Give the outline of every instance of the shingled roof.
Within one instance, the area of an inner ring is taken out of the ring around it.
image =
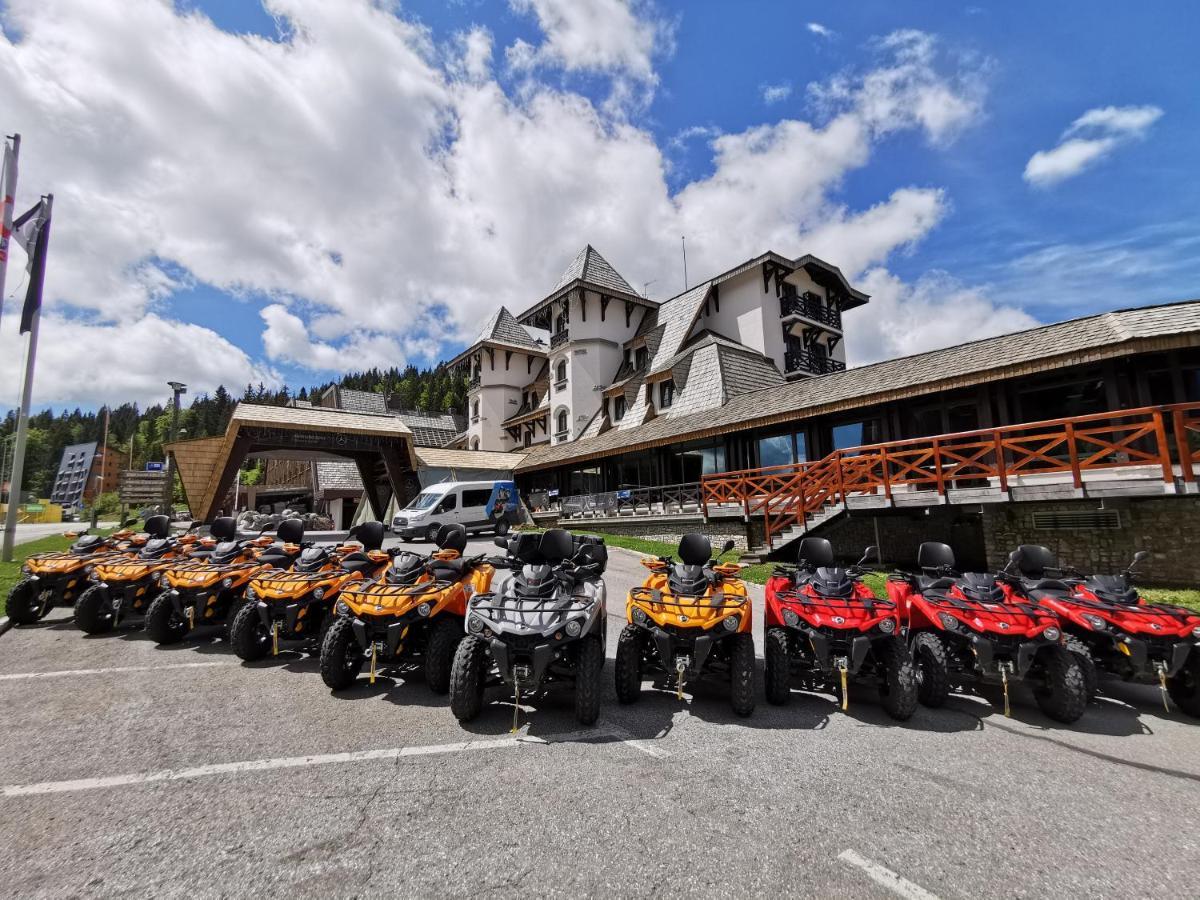
[[[579,253],[562,274],[551,293],[555,293],[562,288],[575,281],[582,281],[599,287],[623,292],[629,294],[637,293],[598,251],[588,244]]]
[[[473,344],[492,342],[521,347],[538,348],[539,344],[522,325],[520,325],[506,307],[501,306],[497,311],[483,326]]]
[[[1026,330],[741,394],[719,408],[688,415],[662,415],[633,429],[613,429],[593,437],[533,449],[517,470],[524,472],[652,447],[680,440],[706,437],[904,398],[1134,353],[1188,346],[1200,346],[1200,299],[1171,304],[1115,311]]]

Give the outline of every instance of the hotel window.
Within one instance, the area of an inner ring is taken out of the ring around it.
[[[559,411],[556,416],[556,435],[561,438],[566,437],[568,432],[569,415],[566,409]]]
[[[641,369],[647,364],[648,352],[646,346],[641,346],[636,349],[635,354],[635,361],[637,369]]]
[[[567,379],[567,363],[565,359],[558,361],[556,368],[556,382],[560,384],[565,383]]]
[[[619,396],[615,398],[613,420],[616,421],[620,421],[624,417],[626,410],[626,401],[624,396]]]
[[[675,388],[673,380],[668,380],[660,383],[660,407],[664,409],[672,406]]]

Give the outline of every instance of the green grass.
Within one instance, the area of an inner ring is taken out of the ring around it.
[[[19,545],[14,548],[14,558],[12,562],[0,562],[0,616],[4,616],[9,591],[22,577],[21,568],[25,558],[40,553],[62,551],[70,547],[74,540],[63,535],[52,535],[31,542]],[[100,529],[95,534],[106,535],[112,533],[113,529]]]
[[[650,556],[672,556],[677,549],[676,544],[596,531],[602,534],[607,544],[627,549]],[[1200,611],[1200,590],[1147,587],[1138,589],[1147,601],[1179,605]],[[749,565],[742,572],[742,577],[750,583],[765,584],[777,564],[769,562]],[[863,581],[878,598],[887,598],[886,587],[888,572],[870,572],[863,577]],[[734,550],[724,558],[736,561],[741,559],[741,552]]]

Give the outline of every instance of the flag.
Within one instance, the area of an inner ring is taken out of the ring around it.
[[[29,283],[21,318],[20,333],[24,334],[30,330],[33,318],[41,306],[50,223],[50,202],[44,197],[40,202],[13,222],[13,235],[28,255],[27,268]]]

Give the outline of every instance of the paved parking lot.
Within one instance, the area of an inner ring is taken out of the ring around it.
[[[605,704],[597,727],[580,731],[566,697],[523,709],[521,733],[509,735],[512,706],[497,699],[481,718],[464,729],[417,675],[386,677],[334,696],[322,684],[315,659],[296,653],[243,665],[213,636],[162,649],[135,631],[86,638],[57,610],[45,623],[0,636],[0,847],[0,895],[306,896],[647,894],[956,897],[1196,895],[1200,814],[1200,724],[1163,711],[1157,690],[1116,685],[1074,727],[1057,726],[1039,713],[1031,697],[1018,689],[1011,720],[1003,716],[998,694],[956,696],[941,710],[920,709],[911,722],[897,725],[862,691],[843,714],[830,695],[796,694],[787,708],[760,706],[748,721],[732,716],[724,687],[703,685],[679,703],[671,693],[648,697],[634,707],[617,706],[611,683],[611,662],[626,591],[644,572],[633,554],[615,549],[609,571],[610,622]]]

